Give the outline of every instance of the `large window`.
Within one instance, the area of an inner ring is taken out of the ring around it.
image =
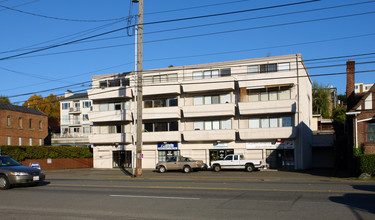
[[[91,102],[89,101],[84,101],[83,104],[83,108],[90,108],[91,104]]]
[[[249,74],[260,73],[266,73],[273,72],[290,70],[290,63],[286,62],[287,63],[272,63],[256,65],[252,65],[248,66],[248,72]]]
[[[282,87],[276,87],[260,89],[251,89],[247,90],[248,96],[248,102],[265,101],[285,100],[291,99],[291,88],[290,86],[286,87]]]
[[[70,103],[62,103],[62,110],[65,110],[70,108]]]
[[[124,110],[129,110],[130,108],[130,101],[126,101],[128,102],[109,103],[100,103],[99,107],[99,111],[107,111]]]
[[[366,123],[366,142],[375,142],[375,121],[373,122]]]
[[[193,101],[194,105],[201,105],[216,104],[231,103],[231,94],[220,94],[222,95],[217,95],[199,96],[195,96]]]
[[[156,122],[144,123],[144,131],[147,132],[155,132],[172,131],[178,131],[178,122],[176,121],[172,122]]]
[[[230,119],[226,119],[228,120],[214,120],[198,121],[194,121],[194,130],[223,130],[228,129],[228,130],[232,129],[232,120]]]
[[[122,78],[124,79],[120,79],[104,80],[99,82],[99,86],[100,88],[113,87],[118,87],[123,86],[121,87],[129,86],[130,84],[130,79],[128,78]]]
[[[170,74],[163,74],[159,75],[145,76],[143,78],[143,83],[146,85],[153,84],[157,84],[171,82],[177,82],[178,80],[178,75],[177,73],[174,73]]]
[[[148,99],[144,100],[144,108],[150,108],[167,107],[178,106],[178,99],[176,98],[162,98],[160,99],[156,99],[150,100],[152,99],[146,100]]]
[[[220,77],[231,76],[231,69],[229,68],[225,68],[227,69],[220,69],[211,70],[197,71],[193,72],[193,78],[194,80],[203,79],[216,78]]]
[[[285,127],[291,127],[292,125],[292,117],[290,116],[279,116],[281,117],[274,116],[270,116],[270,117],[250,118],[249,121],[249,125],[248,123],[249,128],[266,128]]]

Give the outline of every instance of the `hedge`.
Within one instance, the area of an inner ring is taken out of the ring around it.
[[[46,159],[51,158],[49,159],[64,158],[92,158],[93,154],[88,147],[76,147],[54,146],[0,146],[1,154],[9,156],[18,161],[23,161],[26,159]]]
[[[375,176],[375,154],[365,154],[360,156],[360,169],[362,173],[366,173],[372,175],[370,176]]]

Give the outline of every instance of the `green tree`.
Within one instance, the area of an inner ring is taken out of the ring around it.
[[[6,96],[4,96],[0,95],[0,103],[11,104],[11,103],[8,97]]]
[[[330,118],[331,115],[330,110],[330,99],[329,101],[330,95],[330,91],[328,86],[324,86],[323,84],[318,84],[318,82],[314,81],[312,90],[313,89],[312,93],[313,97],[313,113],[316,114],[320,114],[325,118]]]

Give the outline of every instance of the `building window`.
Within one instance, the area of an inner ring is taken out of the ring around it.
[[[265,101],[286,100],[292,99],[291,98],[291,90],[290,86],[285,86],[283,87],[275,87],[260,89],[253,89],[247,90],[248,96],[248,102]]]
[[[29,129],[30,129],[34,128],[32,126],[33,119],[29,119]]]
[[[83,121],[89,121],[89,117],[88,114],[83,114],[82,117],[83,117]]]
[[[147,132],[155,132],[172,131],[178,131],[178,122],[176,121],[172,122],[158,122],[148,123],[144,123],[144,131]]]
[[[90,131],[90,127],[83,127],[83,133],[86,134],[92,133]]]
[[[248,73],[250,74],[255,73],[259,73],[259,66],[257,65],[251,65],[253,66],[248,66]]]
[[[18,125],[21,130],[23,127],[23,122],[22,117],[19,117],[18,120]]]
[[[194,121],[194,130],[221,130],[228,129],[228,130],[232,129],[232,120],[230,119],[226,119],[228,120],[216,120],[198,121]]]
[[[277,66],[278,70],[277,68],[277,71],[285,71],[290,70],[290,63],[278,63]]]
[[[33,145],[32,140],[32,138],[29,138],[29,146],[32,146]]]
[[[268,64],[254,65],[248,66],[248,74],[261,73],[266,73],[273,72],[290,70],[290,63],[270,63],[272,64]]]
[[[42,139],[40,137],[39,142],[39,146],[40,146],[44,145],[42,143]]]
[[[11,117],[9,114],[7,117],[7,127],[11,127]]]
[[[70,103],[62,103],[62,110],[65,110],[70,108]]]
[[[375,121],[367,123],[366,124],[366,142],[375,142]]]
[[[19,146],[22,146],[22,137],[19,137]]]
[[[276,72],[277,70],[277,64],[275,63],[271,64],[264,64],[260,65],[260,73]]]
[[[163,99],[146,100],[144,100],[144,108],[152,108],[165,107],[169,107],[178,106],[178,99],[176,98],[161,98]]]
[[[7,138],[7,145],[11,145],[11,137],[9,135]]]
[[[203,105],[214,104],[218,104],[231,103],[231,95],[229,94],[220,94],[222,95],[217,95],[201,96],[195,96],[193,101],[194,105]]]
[[[113,103],[101,103],[99,106],[99,111],[101,112],[106,111],[110,111],[121,110],[126,109],[126,110],[130,109],[130,102],[128,101],[124,103],[123,102]]]
[[[42,130],[43,128],[43,127],[42,124],[43,126],[42,120],[39,120],[39,129]]]
[[[283,116],[279,117],[268,117],[254,118],[250,118],[249,121],[249,128],[267,128],[286,127],[291,127],[292,125],[292,117],[290,116]]]
[[[90,108],[91,106],[91,102],[89,101],[84,101],[83,104],[83,108]]]

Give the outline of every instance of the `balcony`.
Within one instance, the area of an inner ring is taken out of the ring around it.
[[[96,88],[87,90],[89,99],[92,100],[115,99],[113,98],[131,98],[133,97],[131,88],[121,87],[108,87],[106,88]]]
[[[235,87],[235,84],[233,80],[230,81],[226,78],[221,79],[217,78],[216,77],[214,82],[212,79],[200,80],[189,81],[188,83],[183,83],[182,87],[184,92],[187,93],[195,93],[209,91],[233,91]]]
[[[184,131],[183,134],[184,140],[187,141],[193,142],[194,141],[234,141],[235,139],[235,130],[195,130],[191,131]]]
[[[127,110],[116,110],[114,111],[93,112],[89,112],[89,118],[91,122],[106,122],[125,121],[132,121],[132,115],[131,111]]]
[[[80,108],[74,107],[75,108],[70,108],[69,110],[69,114],[80,114],[81,113],[81,109]]]
[[[71,120],[68,125],[69,126],[79,126],[84,123],[82,122],[84,121],[78,120]]]
[[[292,127],[279,127],[277,128],[260,128],[244,129],[240,129],[239,132],[239,136],[241,140],[253,140],[268,139],[266,140],[273,139],[282,139],[295,138],[297,129]]]
[[[181,142],[181,135],[179,131],[168,131],[164,132],[143,132],[142,134],[142,138],[143,142]]]
[[[234,116],[235,114],[235,104],[230,103],[226,103],[224,104],[215,104],[205,105],[189,106],[185,106],[183,107],[183,111],[184,117],[189,118],[204,117],[225,116]]]
[[[180,85],[174,85],[176,84],[171,85],[167,85],[159,84],[155,86],[151,85],[145,85],[143,88],[143,96],[154,95],[173,94],[177,95],[181,94],[181,90]]]
[[[114,145],[115,143],[122,144],[127,144],[132,143],[132,134],[128,133],[113,133],[111,134],[90,134],[88,137],[90,145],[91,144],[107,144]]]
[[[278,100],[276,101],[269,101],[247,102],[242,102],[238,103],[239,111],[240,115],[245,115],[262,114],[283,113],[295,113],[296,111],[296,105],[297,105],[295,100]]]
[[[144,108],[143,111],[143,118],[144,120],[155,119],[177,119],[181,118],[181,113],[180,108],[176,106],[177,107],[169,107],[151,108]]]

